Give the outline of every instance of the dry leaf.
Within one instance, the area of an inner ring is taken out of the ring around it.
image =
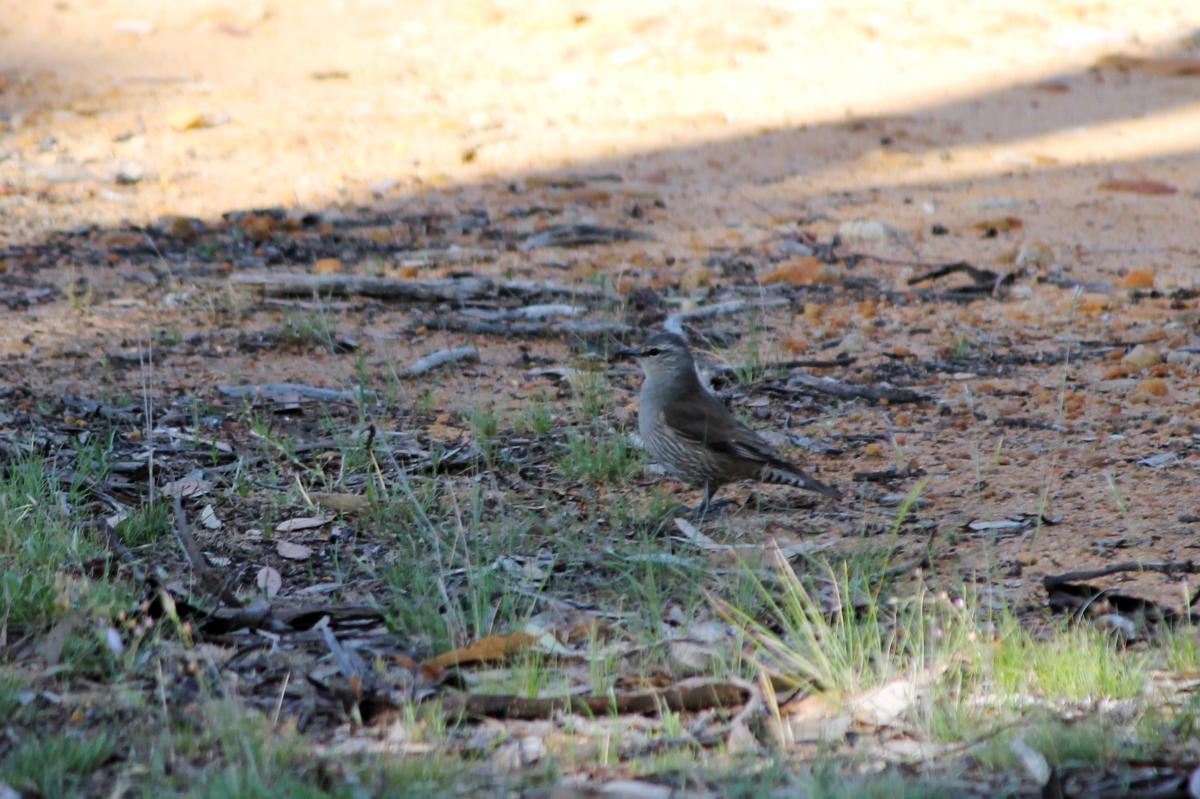
[[[312,517],[299,517],[283,521],[276,526],[275,531],[284,533],[314,528],[322,526],[330,521],[330,517],[320,516]]]
[[[344,266],[340,259],[330,257],[318,259],[313,265],[313,272],[316,274],[333,274],[343,272]]]
[[[203,495],[208,492],[210,486],[206,481],[192,478],[183,478],[160,486],[160,493],[166,496],[184,498]]]
[[[270,566],[264,566],[258,572],[256,576],[256,586],[265,593],[268,598],[274,598],[282,586],[282,579],[280,573]]]
[[[1135,368],[1127,364],[1115,364],[1106,369],[1101,378],[1104,381],[1121,379],[1126,378],[1137,371]]]
[[[715,647],[705,644],[687,640],[671,640],[668,645],[668,651],[671,663],[683,672],[690,674],[698,674],[709,673],[713,669],[719,667],[726,655],[724,651]]]
[[[892,723],[912,705],[917,695],[917,687],[912,680],[902,678],[893,681],[850,700],[849,707],[852,713],[860,720],[877,725],[887,725]]]
[[[1018,268],[1032,270],[1043,270],[1053,265],[1055,256],[1052,248],[1043,242],[1034,240],[1023,243],[1017,252],[1013,262]]]
[[[1200,59],[1187,57],[1141,57],[1122,54],[1112,54],[1101,57],[1096,63],[1096,67],[1118,69],[1124,71],[1131,71],[1135,70],[1166,77],[1200,76]]]
[[[788,702],[780,708],[780,712],[794,740],[798,742],[841,741],[852,722],[850,715],[842,711],[824,698],[814,694],[808,694]]]
[[[175,215],[170,218],[167,227],[169,236],[177,240],[185,242],[189,242],[193,241],[197,238],[203,227],[203,223],[191,218],[185,216]]]
[[[262,242],[268,240],[273,234],[277,224],[276,218],[268,214],[249,214],[241,222],[242,229],[250,240],[256,242]]]
[[[214,122],[215,117],[199,110],[192,106],[178,106],[168,114],[166,121],[171,128],[179,132],[211,126]]]
[[[203,508],[199,516],[200,523],[206,528],[212,530],[219,530],[224,526],[216,515],[211,503]]]
[[[1144,369],[1163,362],[1165,358],[1159,350],[1151,346],[1144,344],[1139,344],[1122,358],[1122,362],[1137,369]]]
[[[427,427],[426,431],[429,436],[440,441],[449,442],[457,441],[469,435],[467,431],[461,428],[448,425],[436,421]]]
[[[100,236],[98,242],[101,248],[106,249],[111,249],[121,247],[132,247],[142,245],[145,241],[145,235],[140,233],[127,231],[111,231]]]
[[[328,509],[345,513],[352,513],[366,510],[370,506],[367,500],[363,495],[340,492],[310,492],[309,496],[314,502]]]
[[[777,283],[784,282],[796,285],[804,285],[814,283],[821,269],[821,263],[817,258],[810,256],[795,259],[781,265],[763,278],[763,283]]]
[[[1163,397],[1167,396],[1169,392],[1169,388],[1167,384],[1162,378],[1154,377],[1150,377],[1140,382],[1135,388],[1133,392],[1133,397]]]
[[[1031,88],[1035,90],[1050,93],[1065,93],[1070,91],[1070,85],[1063,81],[1059,80],[1045,80],[1032,85]]]
[[[1067,305],[1073,305],[1076,310],[1082,313],[1087,313],[1091,314],[1104,312],[1112,309],[1114,305],[1112,298],[1107,295],[1093,292],[1094,293],[1085,293],[1069,301]]]
[[[103,637],[106,645],[110,652],[116,655],[122,654],[125,650],[124,642],[119,631],[110,626],[103,626]]]
[[[1118,285],[1125,288],[1142,289],[1152,289],[1154,286],[1155,274],[1153,269],[1149,268],[1138,268],[1131,271],[1118,281]]]
[[[599,795],[619,797],[623,799],[669,799],[677,794],[671,786],[630,779],[620,779],[603,784],[596,789]]]
[[[780,346],[788,352],[793,355],[805,352],[809,349],[809,343],[805,340],[794,337],[786,337],[780,341]]]
[[[1177,188],[1172,185],[1163,182],[1147,179],[1134,178],[1130,179],[1110,179],[1101,183],[1099,187],[1104,190],[1149,195],[1167,195],[1177,193]]]
[[[1037,785],[1044,786],[1051,780],[1052,770],[1045,757],[1027,744],[1019,735],[1010,744],[1010,749],[1019,759],[1027,772]]]
[[[712,271],[700,264],[694,264],[685,270],[681,276],[679,281],[681,290],[686,291],[693,291],[703,286],[709,285],[713,279]]]
[[[983,220],[971,226],[975,229],[988,234],[995,233],[1001,233],[1022,228],[1023,224],[1022,219],[1012,216],[1007,216],[998,218]]]
[[[312,549],[305,545],[284,541],[278,541],[276,547],[277,553],[283,558],[291,560],[306,560],[312,555]]]
[[[428,659],[422,663],[422,669],[428,673],[437,673],[451,666],[475,663],[500,661],[515,653],[528,648],[538,641],[535,637],[523,632],[516,632],[508,634],[497,634],[488,636],[465,646],[449,651]]]
[[[70,636],[83,622],[83,618],[78,612],[69,612],[62,618],[43,636],[35,648],[36,653],[46,665],[51,666],[56,665],[60,662],[63,650],[67,640]]]

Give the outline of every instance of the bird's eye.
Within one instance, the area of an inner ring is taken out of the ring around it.
[[[642,354],[646,356],[655,356],[661,354],[662,350],[658,348],[654,347],[650,347],[643,350]]]

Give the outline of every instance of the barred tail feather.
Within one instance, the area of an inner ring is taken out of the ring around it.
[[[810,476],[798,470],[787,469],[773,465],[765,465],[760,474],[760,479],[765,482],[793,486],[816,492],[835,500],[841,498],[841,493],[838,489],[821,482]]]

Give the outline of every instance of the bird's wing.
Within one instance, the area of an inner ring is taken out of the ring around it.
[[[785,468],[795,468],[785,460],[759,435],[739,420],[713,395],[707,393],[666,403],[663,413],[665,423],[681,437],[717,452],[741,459],[775,465]]]

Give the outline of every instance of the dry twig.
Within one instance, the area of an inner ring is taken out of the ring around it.
[[[903,404],[928,402],[930,398],[908,389],[879,385],[859,385],[802,375],[794,375],[788,381],[786,389],[799,394],[824,395],[846,400],[865,399],[873,403]]]
[[[416,360],[399,373],[401,377],[410,378],[423,375],[444,365],[461,361],[473,363],[479,362],[480,358],[478,349],[470,345],[438,351],[422,357]]]
[[[658,690],[602,695],[532,698],[516,695],[501,695],[449,693],[442,698],[447,715],[471,718],[494,718],[528,720],[551,718],[560,713],[575,713],[589,716],[615,714],[655,715],[665,710],[676,712],[695,712],[713,707],[728,708],[743,706],[754,697],[742,681],[731,682],[702,679],[686,681]]]

